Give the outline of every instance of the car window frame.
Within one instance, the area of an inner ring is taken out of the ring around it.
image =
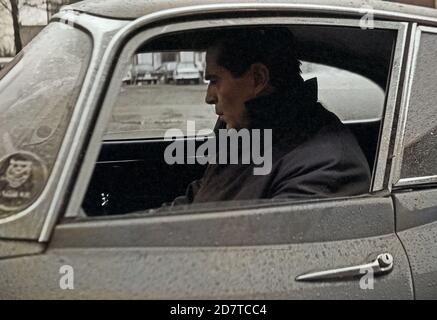
[[[404,160],[403,158],[405,145],[404,144],[405,132],[408,121],[408,114],[410,103],[414,78],[419,55],[419,51],[421,44],[421,35],[423,32],[435,34],[437,39],[437,27],[432,27],[421,25],[414,23],[412,26],[409,53],[406,74],[405,85],[403,89],[398,128],[396,136],[394,155],[395,160],[392,169],[390,185],[393,185],[393,188],[400,189],[411,187],[419,187],[423,185],[433,184],[437,183],[437,175],[429,176],[405,178],[401,178],[401,171]]]
[[[171,21],[166,24],[160,24],[147,28],[147,24],[159,20],[156,16],[146,16],[135,21],[121,30],[113,39],[111,45],[107,49],[99,74],[102,78],[111,68],[112,74],[111,79],[98,79],[101,84],[101,102],[99,115],[94,127],[88,148],[68,205],[65,218],[75,218],[80,215],[82,202],[102,145],[102,141],[107,122],[111,116],[113,107],[121,86],[121,81],[130,62],[131,57],[141,45],[157,36],[173,32],[214,27],[275,24],[280,25],[305,25],[361,28],[360,20],[347,18],[295,17],[274,15],[260,18],[259,16],[245,17],[202,19],[186,19],[182,22]],[[404,56],[408,22],[398,21],[375,21],[374,29],[394,30],[397,34],[393,50],[394,54],[390,71],[382,120],[382,135],[390,137],[378,142],[378,147],[374,178],[372,182],[371,192],[383,191],[388,185],[386,174],[386,166],[392,160],[388,156],[390,146],[393,144],[392,133],[393,120],[394,120]],[[121,219],[127,219],[129,215],[124,215]],[[169,12],[163,12],[164,17]],[[42,236],[48,238],[48,233]],[[172,14],[178,14],[172,10]]]

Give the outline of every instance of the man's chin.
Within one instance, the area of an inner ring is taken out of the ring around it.
[[[229,122],[224,119],[224,116],[219,116],[219,118],[225,125],[225,127],[227,130],[232,129],[238,130],[240,128],[238,127],[234,124]]]
[[[219,120],[223,122],[226,126],[225,125],[226,129],[230,129],[233,127],[225,120],[223,115],[220,115],[219,118]]]

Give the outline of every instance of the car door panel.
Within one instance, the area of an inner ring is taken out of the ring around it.
[[[29,255],[42,253],[46,247],[45,244],[40,243],[31,241],[22,241],[10,240],[0,239],[0,259],[10,258],[13,257]]]
[[[49,250],[44,256],[24,258],[20,263],[15,258],[0,263],[2,272],[1,281],[4,285],[5,277],[17,285],[2,293],[3,298],[97,298],[200,299],[246,299],[257,298],[280,299],[411,299],[412,295],[406,258],[395,236],[385,236],[358,240],[312,244],[244,247],[165,248],[101,248],[97,249],[75,248],[57,249]],[[396,264],[391,274],[377,279],[373,289],[361,290],[358,279],[330,282],[299,283],[294,280],[297,275],[320,267],[333,268],[352,264],[362,264],[366,254],[375,251],[390,251],[396,258]],[[59,270],[64,264],[74,267],[74,290],[61,290],[59,286],[60,275]],[[16,272],[19,265],[21,272]]]
[[[138,214],[108,219],[85,220],[76,222],[66,222],[58,226],[51,242],[51,246],[80,247],[85,246],[98,247],[143,246],[203,246],[268,245],[307,242],[337,241],[363,238],[394,233],[393,207],[390,198],[358,198],[349,200],[327,201],[297,204],[290,206],[277,206],[267,205],[263,208],[233,209],[216,203],[209,206],[210,213],[190,213],[150,216]]]
[[[399,237],[408,255],[414,281],[415,295],[417,299],[437,299],[437,192],[434,188],[430,190],[423,190],[403,192],[399,192],[394,195],[397,220],[397,228]]]
[[[358,198],[356,199],[318,202],[273,208],[263,208],[177,216],[139,217],[123,220],[104,220],[64,223],[57,227],[49,248],[44,255],[26,258],[25,267],[33,270],[34,278],[40,280],[23,279],[16,282],[21,285],[32,280],[34,285],[26,294],[40,292],[39,296],[70,298],[200,298],[224,298],[228,299],[257,298],[289,299],[318,298],[330,299],[339,298],[401,298],[412,299],[412,283],[407,258],[394,230],[393,208],[390,198]],[[385,252],[392,254],[394,258],[394,267],[392,272],[375,278],[373,289],[360,289],[360,278],[348,278],[332,281],[298,282],[294,280],[300,274],[312,271],[359,265],[372,260],[379,254]],[[75,280],[75,290],[59,290],[59,268],[67,264],[74,268]],[[15,279],[21,275],[15,271],[16,260],[10,259],[0,263],[1,279]],[[7,293],[7,297],[14,297],[22,292],[19,284]]]

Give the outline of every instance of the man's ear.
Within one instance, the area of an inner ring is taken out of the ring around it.
[[[259,94],[263,91],[268,88],[270,80],[270,74],[268,69],[264,64],[260,63],[256,63],[251,65],[251,72],[253,76],[255,95]]]

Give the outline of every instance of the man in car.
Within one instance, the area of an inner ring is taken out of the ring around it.
[[[271,173],[264,175],[253,175],[253,164],[209,164],[201,179],[190,184],[185,196],[176,198],[173,205],[218,201],[260,199],[301,199],[352,196],[367,193],[370,185],[370,172],[367,160],[353,135],[334,114],[325,109],[318,101],[316,79],[304,81],[301,76],[300,63],[297,58],[295,42],[291,33],[285,28],[267,28],[263,29],[226,30],[209,44],[207,49],[205,79],[209,81],[205,102],[214,106],[219,119],[216,128],[240,129],[272,129],[272,144],[269,149],[272,153]]]

